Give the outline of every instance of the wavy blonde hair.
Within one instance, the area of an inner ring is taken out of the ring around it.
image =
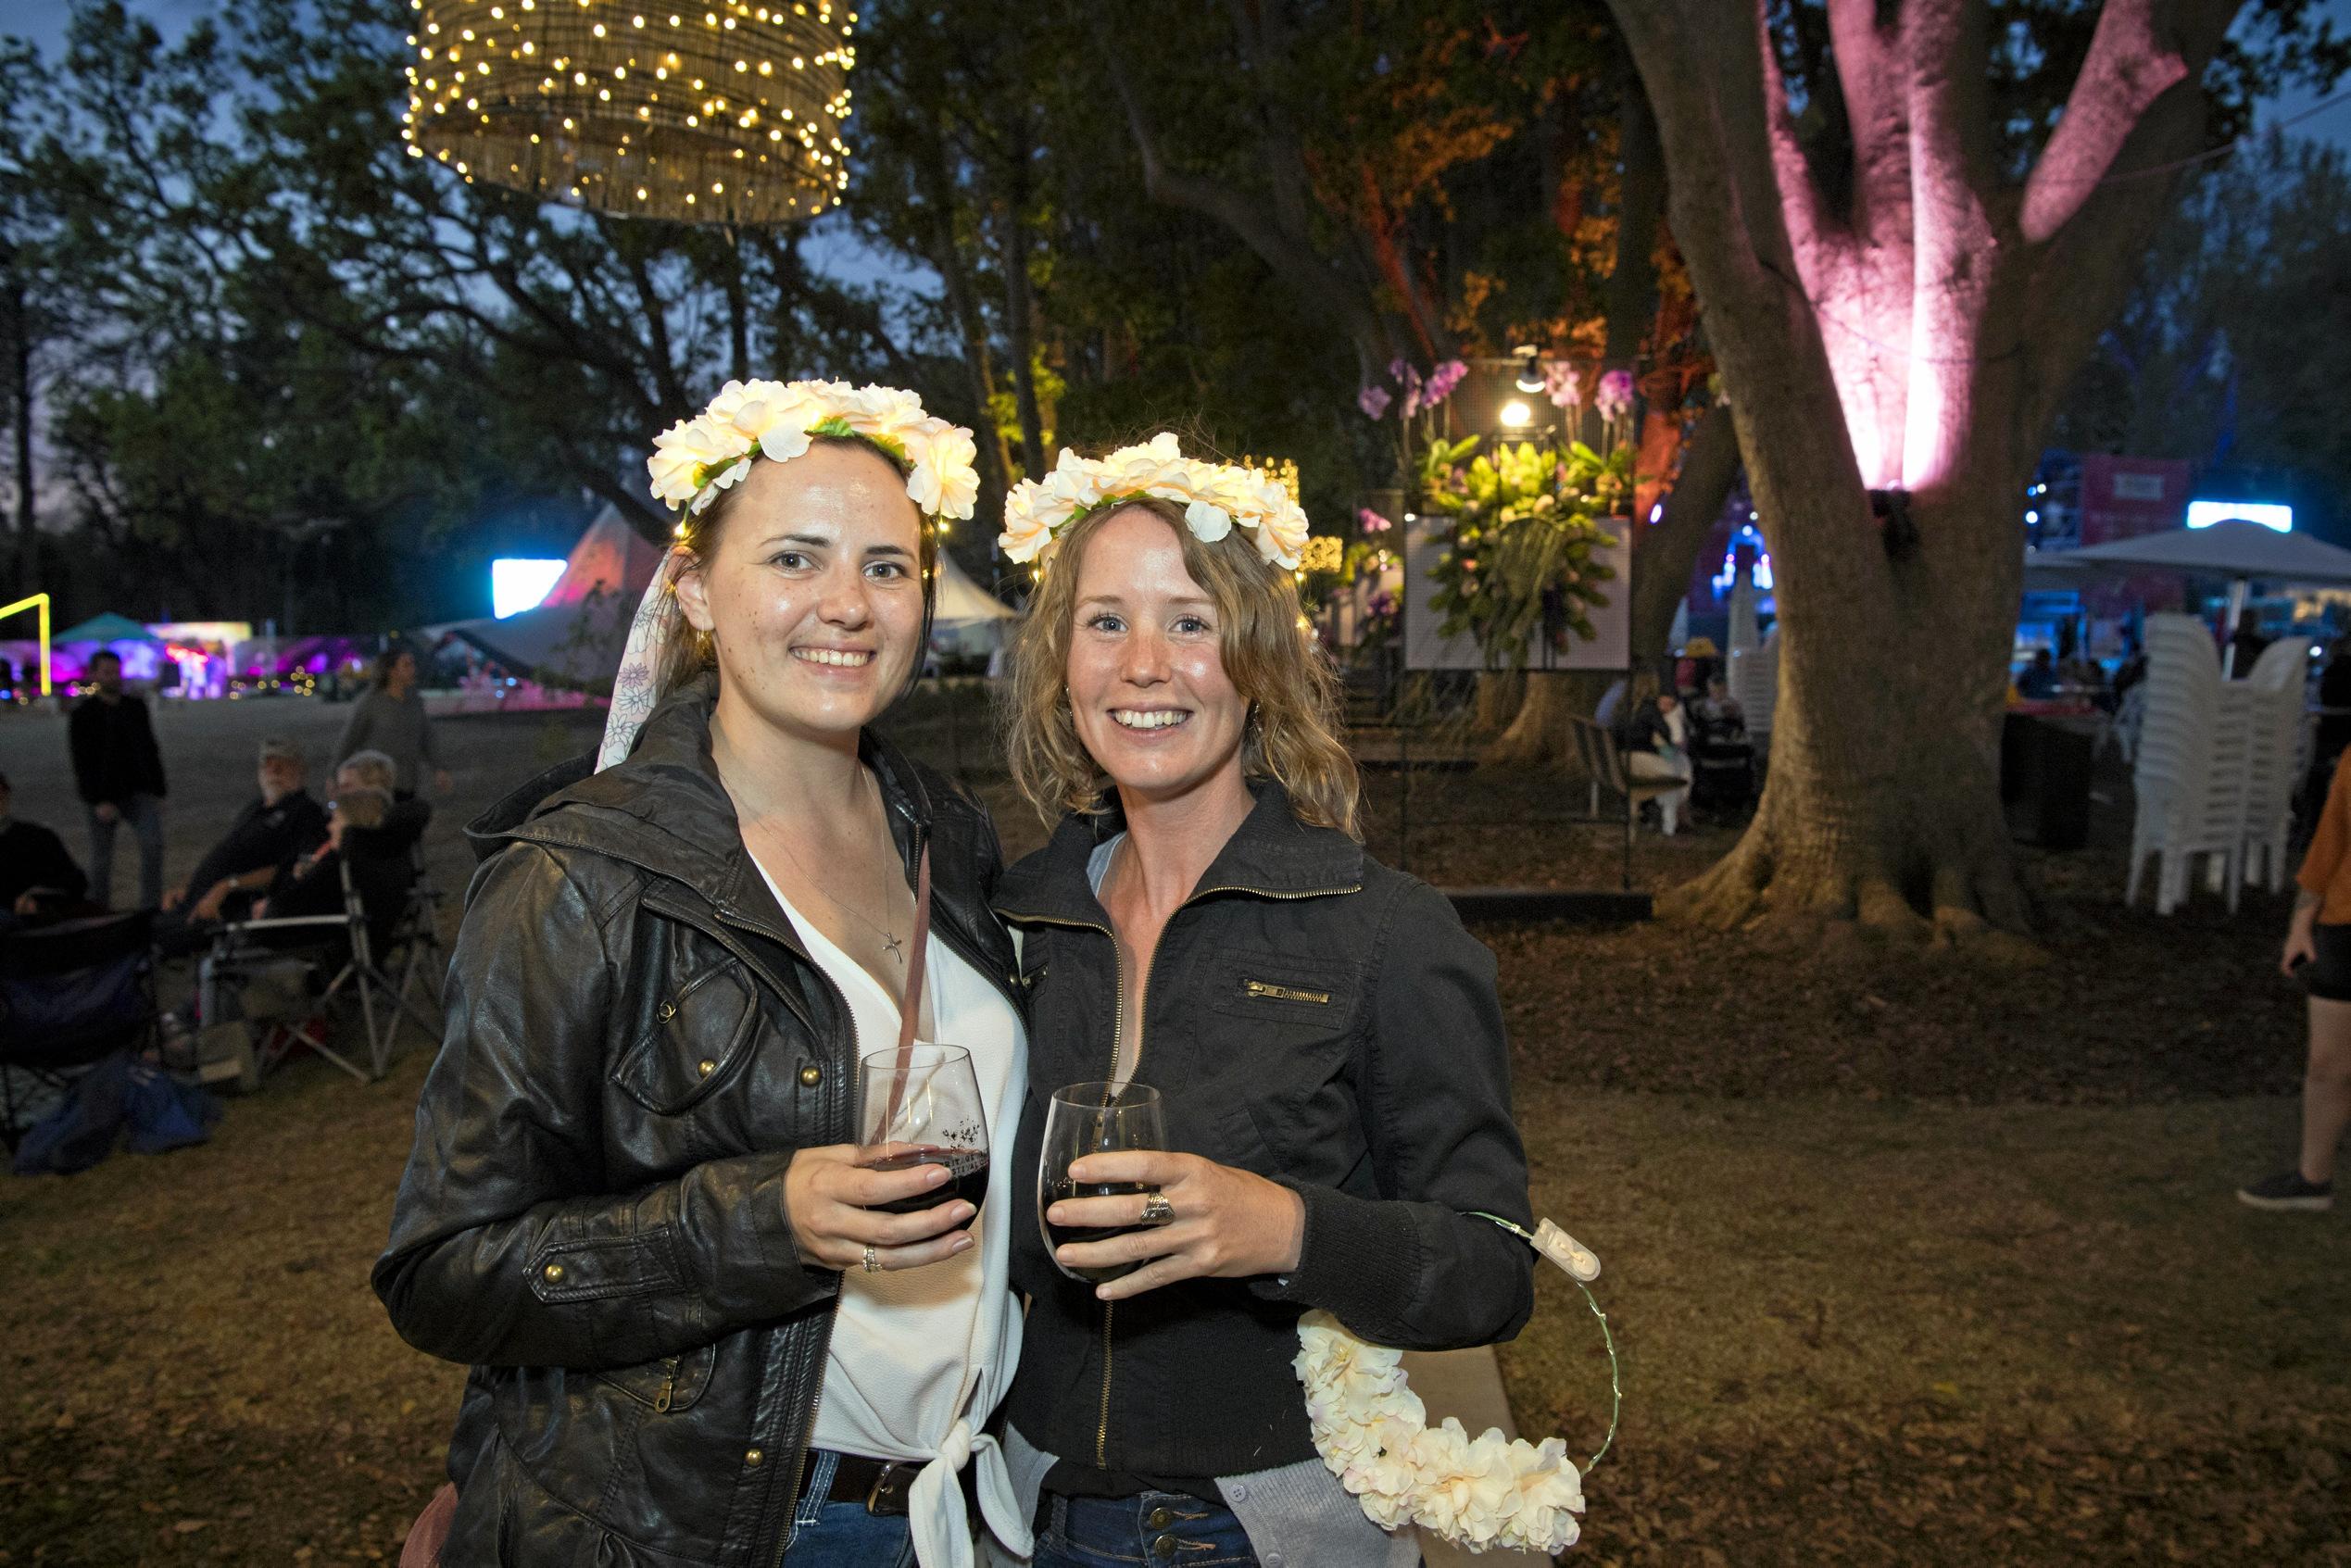
[[[1089,541],[1110,519],[1132,509],[1144,509],[1175,530],[1188,573],[1217,605],[1222,667],[1251,710],[1240,758],[1245,776],[1269,779],[1284,787],[1300,820],[1360,837],[1355,822],[1359,784],[1356,765],[1336,734],[1337,678],[1325,654],[1302,628],[1295,580],[1261,560],[1250,532],[1237,528],[1213,545],[1198,539],[1172,502],[1141,496],[1094,511],[1065,531],[1016,635],[1003,714],[1009,766],[1015,784],[1049,825],[1064,813],[1099,811],[1111,781],[1078,738],[1066,688],[1080,563]]]

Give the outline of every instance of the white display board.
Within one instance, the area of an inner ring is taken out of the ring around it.
[[[1442,556],[1441,520],[1419,517],[1402,525],[1405,537],[1405,667],[1414,670],[1483,670],[1486,663],[1474,638],[1465,633],[1448,639],[1439,633],[1444,617],[1428,603],[1437,587],[1428,573]],[[1565,650],[1554,654],[1543,646],[1540,626],[1528,638],[1525,668],[1535,670],[1586,670],[1622,671],[1630,668],[1630,519],[1603,519],[1600,525],[1615,541],[1603,556],[1617,576],[1601,586],[1609,602],[1587,608],[1595,633],[1590,640],[1571,635]]]

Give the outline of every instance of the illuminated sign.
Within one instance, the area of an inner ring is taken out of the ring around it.
[[[491,565],[493,608],[495,617],[501,620],[539,606],[559,579],[568,564],[565,559],[519,558],[502,558],[494,559]]]
[[[2203,529],[2226,521],[2250,521],[2281,533],[2290,533],[2293,528],[2293,508],[2285,504],[2240,501],[2192,500],[2187,508],[2186,526],[2191,529]]]

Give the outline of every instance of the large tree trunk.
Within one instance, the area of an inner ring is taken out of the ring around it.
[[[1665,912],[1727,928],[1761,914],[1781,921],[1848,920],[1951,937],[2028,925],[2029,907],[2016,877],[1996,788],[2007,655],[2021,571],[2016,501],[2031,466],[2019,450],[1980,454],[1945,486],[1912,497],[1912,520],[1920,538],[1914,556],[1890,561],[1859,487],[1821,484],[1836,425],[1752,431],[1751,481],[1765,516],[1787,521],[1774,535],[1779,608],[1780,684],[1766,792],[1752,825],[1732,856],[1664,900]],[[1749,425],[1796,425],[1765,417]]]
[[[1767,792],[1751,829],[1728,861],[1664,902],[1666,911],[1725,926],[1753,919],[1843,920],[1949,936],[2028,924],[1997,799],[1998,726],[2022,566],[2019,495],[2059,394],[2127,289],[2129,269],[2166,207],[2168,181],[2106,178],[2116,167],[2158,171],[2194,145],[2203,116],[2197,81],[2238,0],[2108,0],[2062,118],[2020,187],[1993,147],[1986,0],[1827,0],[1837,76],[1851,128],[1849,177],[1823,183],[1781,82],[1763,0],[1611,0],[1656,107],[1671,176],[1673,227],[1695,282],[1774,554],[1781,678]],[[1872,490],[1892,501],[1886,518],[1873,517]]]
[[[29,586],[39,577],[32,442],[34,419],[31,366],[31,325],[28,295],[21,274],[16,270],[14,246],[6,259],[9,279],[6,301],[9,356],[9,399],[12,420],[19,581]]]

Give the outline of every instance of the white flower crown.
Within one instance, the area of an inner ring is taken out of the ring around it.
[[[1175,434],[1162,432],[1146,444],[1122,448],[1100,459],[1088,459],[1064,447],[1054,470],[1042,481],[1023,480],[1008,495],[999,546],[1010,559],[1024,563],[1050,554],[1064,531],[1080,519],[1109,505],[1146,495],[1180,504],[1188,528],[1201,541],[1213,544],[1226,537],[1236,525],[1253,530],[1259,556],[1270,564],[1293,571],[1300,567],[1309,531],[1307,516],[1277,480],[1244,467],[1184,458]]]
[[[658,435],[647,464],[653,495],[666,505],[701,513],[722,491],[744,478],[755,456],[784,462],[805,454],[815,436],[864,437],[896,457],[905,473],[907,495],[926,516],[968,521],[974,514],[978,482],[972,432],[926,413],[915,393],[876,385],[855,389],[841,382],[729,381],[702,413]]]

